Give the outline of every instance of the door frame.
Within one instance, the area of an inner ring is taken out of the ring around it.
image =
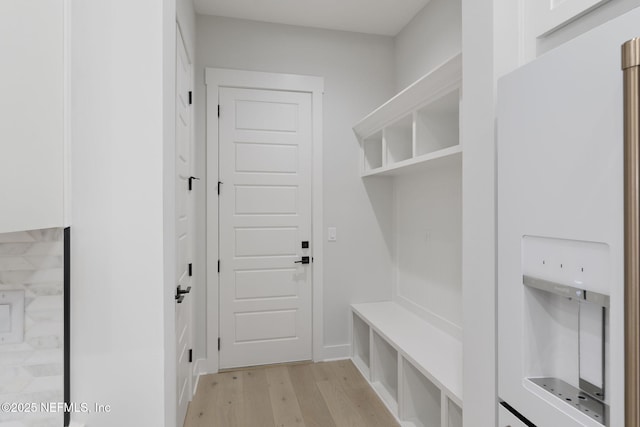
[[[206,99],[206,201],[207,293],[207,356],[206,363],[202,365],[202,373],[217,373],[219,368],[219,355],[217,346],[219,334],[219,276],[217,271],[219,232],[218,206],[219,202],[217,191],[219,171],[219,131],[218,112],[216,108],[209,108],[218,104],[220,87],[227,87],[248,89],[289,91],[310,93],[312,98],[312,252],[314,259],[312,266],[312,357],[315,362],[324,359],[322,342],[323,334],[323,230],[323,105],[324,77],[250,71],[218,68],[205,68]]]

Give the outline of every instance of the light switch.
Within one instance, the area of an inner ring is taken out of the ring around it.
[[[329,227],[328,230],[328,241],[336,241],[337,239],[337,231],[336,227]]]
[[[11,314],[10,305],[0,305],[0,333],[10,332],[11,328]]]

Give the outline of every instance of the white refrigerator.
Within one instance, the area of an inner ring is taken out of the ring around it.
[[[640,9],[636,9],[589,32],[545,54],[501,79],[498,86],[498,360],[499,426],[575,427],[588,426],[637,427],[625,422],[625,213],[625,113],[621,44],[640,35]]]

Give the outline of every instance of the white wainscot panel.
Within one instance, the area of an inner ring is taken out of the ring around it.
[[[275,228],[237,228],[235,231],[235,250],[235,255],[239,257],[248,256],[296,256],[296,243],[298,240],[298,228]]]
[[[268,340],[292,338],[296,338],[296,316],[297,310],[284,310],[281,311],[241,313],[237,313],[235,317],[236,325],[236,342],[247,342],[261,340]]]
[[[236,205],[235,213],[238,214],[258,215],[281,214],[295,214],[298,212],[297,193],[297,187],[291,186],[236,186],[236,195],[235,199]]]
[[[250,299],[263,298],[286,297],[296,297],[297,295],[296,268],[291,269],[261,270],[239,271],[235,272],[236,299]]]
[[[275,131],[286,132],[295,132],[298,128],[298,105],[294,104],[257,101],[236,101],[236,129],[243,130]]]
[[[235,144],[236,150],[236,172],[285,173],[296,173],[298,169],[298,149],[296,145],[257,143],[238,142]]]

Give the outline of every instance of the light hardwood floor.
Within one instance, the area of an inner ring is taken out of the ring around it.
[[[322,427],[395,427],[399,425],[350,360],[332,362],[295,364],[252,368],[204,376],[200,379],[196,393],[189,407],[184,427],[287,427],[291,426]]]

